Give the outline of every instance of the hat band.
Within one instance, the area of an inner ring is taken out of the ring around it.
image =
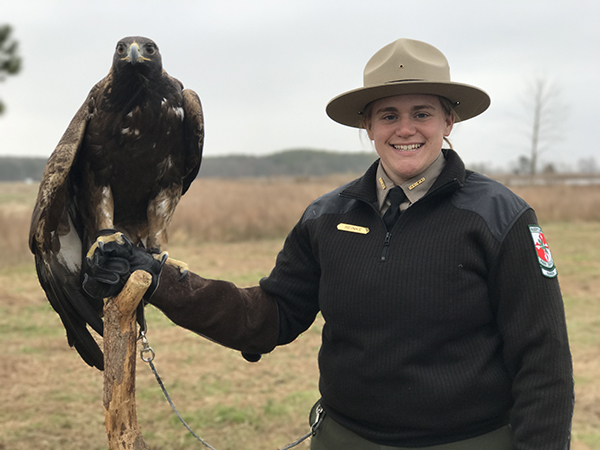
[[[394,80],[385,82],[385,84],[390,84],[407,82],[424,81],[426,80],[422,79],[401,79],[399,80]]]

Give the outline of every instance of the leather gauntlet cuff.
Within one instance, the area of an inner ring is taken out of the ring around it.
[[[178,269],[165,264],[161,276],[159,286],[149,302],[158,308],[176,324],[228,347],[248,353],[261,354],[271,352],[277,344],[279,328],[278,308],[276,301],[258,286],[249,288],[238,288],[232,282],[205,279],[191,272],[181,280]]]

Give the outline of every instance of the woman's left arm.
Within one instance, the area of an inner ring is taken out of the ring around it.
[[[510,420],[514,430],[514,449],[565,450],[569,448],[574,401],[572,364],[568,341],[564,309],[560,288],[556,275],[542,264],[547,265],[548,255],[544,249],[545,241],[532,226],[537,226],[537,219],[533,210],[527,210],[515,223],[504,239],[490,272],[490,295],[496,310],[498,327],[503,339],[503,351],[505,363],[513,381],[512,393],[514,402]]]

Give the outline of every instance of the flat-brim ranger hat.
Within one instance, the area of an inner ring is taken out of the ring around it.
[[[398,39],[379,50],[368,62],[364,70],[364,86],[344,93],[332,99],[326,107],[327,114],[335,121],[345,125],[358,128],[362,127],[364,109],[369,103],[382,98],[404,94],[428,94],[441,96],[450,100],[461,122],[483,113],[490,106],[490,98],[487,93],[477,87],[451,81],[448,61],[438,49],[424,42],[408,39]]]

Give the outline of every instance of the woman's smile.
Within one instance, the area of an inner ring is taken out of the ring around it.
[[[405,145],[399,144],[393,144],[395,145],[391,145],[396,149],[394,150],[403,151],[415,151],[422,147],[423,144],[403,144]]]

